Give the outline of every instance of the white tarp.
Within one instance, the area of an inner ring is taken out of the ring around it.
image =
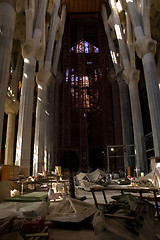
[[[89,173],[84,173],[80,172],[80,173],[76,175],[76,184],[78,187],[79,188],[83,189],[87,191],[90,191],[90,188],[94,186],[97,186],[98,188],[97,182],[98,183],[102,182],[105,183],[109,181],[107,177],[105,172],[99,169],[98,169],[93,172]]]
[[[88,178],[91,182],[97,182],[104,178],[106,178],[106,173],[103,171],[99,169],[97,169],[93,172],[89,173],[86,174]]]
[[[48,205],[46,202],[31,202],[27,203],[15,202],[4,202],[0,204],[0,219],[2,219],[10,216],[27,217],[35,217],[40,216],[45,217],[47,213]]]
[[[103,171],[99,169],[97,169],[93,172],[89,173],[84,173],[80,172],[77,176],[76,174],[76,184],[79,185],[83,179],[84,180],[91,182],[97,182],[101,180],[102,179],[106,179],[106,173]]]

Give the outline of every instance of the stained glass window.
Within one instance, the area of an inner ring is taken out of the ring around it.
[[[70,69],[66,68],[66,82],[68,82],[69,78],[69,70]]]
[[[91,44],[85,41],[80,41],[80,42],[74,45],[70,50],[70,52],[81,53],[98,53],[99,51],[99,49],[95,46],[94,46]]]

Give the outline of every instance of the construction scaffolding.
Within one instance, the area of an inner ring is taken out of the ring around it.
[[[89,168],[105,167],[105,161],[102,152],[106,145],[113,144],[114,142],[114,134],[112,101],[111,86],[108,76],[109,62],[108,56],[109,56],[106,42],[106,38],[101,18],[97,15],[97,19],[94,19],[95,22],[90,22],[88,17],[85,18],[85,14],[82,16],[69,14],[67,20],[64,36],[63,55],[63,74],[65,77],[63,82],[61,116],[62,117],[61,124],[61,145],[60,147],[63,152],[66,146],[68,150],[73,148],[80,149],[77,151],[79,159],[79,169],[86,170]],[[94,31],[94,40],[92,36]]]
[[[114,172],[116,168],[116,162],[120,159],[124,160],[123,161],[123,165],[121,165],[121,169],[118,170],[124,170],[124,173],[126,173],[127,167],[130,167],[134,165],[132,163],[131,166],[125,166],[127,165],[125,163],[127,158],[127,162],[131,162],[135,163],[135,156],[136,158],[135,152],[135,148],[134,144],[130,144],[132,145],[113,145],[107,146],[107,162],[106,164],[108,173]]]

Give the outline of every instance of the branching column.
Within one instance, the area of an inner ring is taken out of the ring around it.
[[[139,96],[138,91],[138,87],[139,73],[136,69],[135,66],[134,55],[134,51],[130,51],[130,55],[128,52],[126,44],[124,40],[123,34],[116,6],[116,1],[114,0],[109,1],[113,16],[113,18],[114,26],[119,46],[120,52],[122,59],[124,68],[123,75],[124,78],[127,84],[128,84],[130,97],[131,104],[132,118],[133,124],[134,138],[136,154],[136,168],[137,176],[139,173],[137,172],[142,171],[147,172],[147,165],[145,149],[144,142],[144,135],[142,119]]]
[[[19,106],[19,102],[17,98],[18,92],[18,86],[19,82],[21,79],[21,73],[23,61],[21,54],[20,52],[16,63],[16,68],[14,69],[12,73],[12,77],[11,88],[12,92],[11,96],[6,98],[5,107],[5,111],[7,115],[8,113],[7,128],[6,149],[5,150],[5,163],[6,165],[11,164],[13,164],[14,156],[14,151],[15,133],[15,127],[16,115],[18,114]],[[12,70],[13,68],[15,66],[12,66]]]
[[[159,129],[160,121],[160,94],[158,84],[158,77],[156,72],[156,68],[155,64],[154,55],[156,51],[156,45],[155,41],[151,38],[150,34],[149,13],[148,9],[150,5],[150,1],[144,1],[143,6],[142,13],[143,27],[140,20],[140,16],[134,2],[130,0],[126,0],[128,7],[129,12],[134,30],[134,32],[136,39],[136,51],[139,57],[142,59],[145,77],[147,93],[148,97],[149,108],[150,112],[151,122],[153,137],[155,156],[158,157],[160,156],[160,127]]]
[[[115,71],[116,77],[118,83],[120,98],[121,115],[122,123],[123,143],[125,147],[124,162],[124,166],[126,170],[128,166],[129,166],[133,168],[134,166],[130,159],[131,151],[130,147],[127,146],[133,144],[133,136],[132,119],[130,105],[130,101],[129,96],[128,87],[124,80],[122,76],[122,72],[123,70],[121,66],[117,57],[117,52],[112,38],[111,35],[108,23],[108,18],[106,10],[105,4],[102,4],[102,16],[106,34],[108,39],[108,43],[110,50],[110,52]]]
[[[58,129],[59,125],[59,89],[61,82],[62,84],[63,76],[59,73],[58,75],[58,67],[60,56],[62,44],[62,38],[64,33],[64,29],[65,25],[67,12],[66,9],[66,5],[64,4],[62,5],[62,9],[60,25],[59,29],[57,33],[57,40],[56,44],[53,58],[53,62],[51,71],[52,73],[56,78],[56,83],[54,84],[58,87],[55,89],[55,93],[54,110],[54,115],[53,128],[54,134],[53,132],[54,139],[51,140],[53,140],[53,144],[51,147],[51,148],[54,146],[58,146],[58,139],[59,133]],[[57,158],[57,148],[56,151],[54,153],[56,152],[53,157],[53,162],[49,164],[50,168],[51,168],[58,162],[56,158]],[[51,134],[51,131],[50,132]],[[52,139],[52,136],[51,137]]]
[[[48,164],[46,159],[47,151],[45,148],[45,143],[46,143],[45,139],[47,139],[46,134],[48,133],[44,130],[46,130],[44,126],[46,126],[46,115],[47,87],[52,79],[52,75],[50,71],[51,69],[51,64],[53,52],[55,37],[57,29],[58,21],[58,11],[60,3],[60,0],[56,0],[54,6],[50,25],[50,29],[48,42],[46,52],[44,63],[43,67],[39,71],[37,76],[38,94],[37,100],[36,117],[35,139],[34,144],[34,149],[33,170],[33,175],[37,175],[37,173],[42,171],[42,167],[44,164],[45,170],[46,172],[47,170],[47,166]]]
[[[40,41],[42,34],[42,27],[45,13],[46,13],[47,0],[40,0],[37,11],[34,30],[33,29],[33,23],[34,15],[32,15],[34,12],[34,5],[32,10],[30,7],[32,6],[26,6],[29,12],[27,12],[26,17],[26,24],[28,24],[26,27],[26,41],[22,47],[22,55],[24,59],[24,66],[22,84],[19,115],[18,130],[17,140],[16,155],[16,165],[30,168],[30,161],[31,139],[32,118],[33,104],[33,96],[34,84],[35,72],[36,60],[38,60],[40,55],[42,51],[42,45]],[[33,3],[33,1],[29,1],[29,4]]]
[[[11,54],[12,49],[13,35],[15,24],[16,15],[14,7],[15,1],[7,1],[3,0],[5,1],[0,1],[0,99],[1,103],[0,112],[0,147],[1,145],[3,127],[4,109],[6,96],[8,80],[10,66]]]

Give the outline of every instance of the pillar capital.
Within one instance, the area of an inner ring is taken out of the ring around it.
[[[1,2],[5,2],[9,4],[15,9],[17,13],[21,12],[24,7],[24,0],[0,0],[0,4]]]
[[[139,57],[140,58],[142,59],[145,54],[151,52],[154,56],[156,52],[156,44],[157,42],[150,37],[148,36],[144,36],[139,38],[138,38],[135,43],[135,46],[136,52]]]
[[[123,74],[122,74],[124,79],[129,86],[130,82],[134,81],[138,83],[139,79],[139,71],[134,67],[130,67],[126,68],[123,72]]]
[[[39,60],[40,57],[43,51],[42,43],[37,39],[32,38],[32,39],[27,40],[22,46],[22,55],[24,59],[28,56],[31,56],[35,58],[35,60]]]
[[[5,113],[7,114],[11,113],[14,114],[18,114],[19,106],[19,102],[17,101],[13,101],[8,97],[6,97],[5,106]]]
[[[48,86],[52,78],[52,73],[48,70],[47,70],[44,68],[40,69],[40,70],[37,75],[36,78],[37,85],[39,85],[44,84]]]
[[[16,0],[0,0],[0,3],[5,2],[9,4],[15,8],[15,6]]]

